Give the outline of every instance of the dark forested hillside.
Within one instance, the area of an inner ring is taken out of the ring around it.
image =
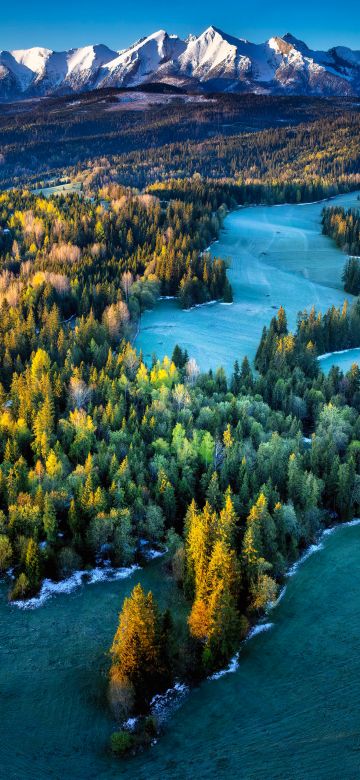
[[[0,118],[0,185],[11,186],[48,174],[58,175],[67,166],[87,165],[87,161],[97,159],[97,167],[115,168],[121,182],[141,187],[160,178],[197,173],[207,176],[257,179],[262,176],[281,178],[303,175],[340,175],[358,172],[355,161],[359,132],[358,108],[360,100],[281,97],[242,95],[175,96],[173,100],[164,104],[151,102],[151,96],[135,110],[130,110],[134,103],[119,103],[126,93],[113,90],[82,95],[78,99],[56,98],[3,106]],[[297,132],[296,125],[307,123]],[[258,132],[273,127],[269,133]]]
[[[104,175],[108,174],[106,168],[116,173],[120,180],[136,186],[144,186],[154,181],[174,177],[187,177],[197,174],[211,178],[229,178],[233,181],[267,183],[291,181],[321,180],[322,184],[358,177],[360,173],[359,149],[360,145],[360,114],[354,113],[339,117],[331,117],[293,127],[272,128],[258,132],[226,135],[215,134],[214,138],[197,141],[176,142],[157,149],[137,150],[121,156],[114,156],[104,167]],[[100,170],[103,164],[99,161]]]

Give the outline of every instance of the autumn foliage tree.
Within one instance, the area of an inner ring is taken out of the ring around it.
[[[232,500],[230,489],[226,492],[224,508],[217,514],[207,501],[203,510],[199,511],[193,501],[188,511],[186,522],[186,549],[187,587],[192,589],[194,599],[188,622],[191,635],[201,643],[203,649],[202,656],[205,667],[211,668],[228,657],[236,649],[241,637],[241,624],[237,599],[240,582],[240,569],[233,545],[235,540],[237,519]]]
[[[109,697],[112,708],[118,718],[125,717],[132,712],[140,712],[146,710],[153,695],[167,683],[170,678],[170,672],[166,665],[166,635],[164,629],[164,616],[161,615],[151,592],[145,593],[142,587],[139,583],[134,588],[130,596],[125,599],[119,618],[119,624],[110,650],[111,658]]]

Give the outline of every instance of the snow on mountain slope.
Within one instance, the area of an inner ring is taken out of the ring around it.
[[[79,92],[99,87],[130,87],[153,81],[183,84],[204,90],[265,92],[271,94],[360,95],[360,52],[339,45],[326,52],[312,50],[302,41],[287,33],[284,37],[274,36],[264,43],[257,44],[229,35],[214,27],[210,27],[198,36],[190,35],[186,41],[161,30],[137,42],[125,50],[116,52],[101,44],[59,52],[37,46],[28,50],[0,51],[0,99],[13,99],[23,96],[52,94],[58,92]]]
[[[39,66],[41,61],[38,52],[42,51],[44,53],[50,51],[45,49],[30,49],[28,50],[20,50],[11,52],[5,51],[0,52],[0,64],[6,73],[10,75],[20,91],[25,91],[29,86],[33,80],[36,73],[35,63]]]
[[[283,55],[276,76],[277,83],[286,91],[297,93],[323,95],[345,95],[356,94],[356,74],[338,67],[337,59],[331,51],[312,50],[302,41],[288,33],[281,39],[271,39],[278,42]]]
[[[113,61],[118,56],[116,52],[103,45],[95,45],[71,50],[67,55],[67,73],[64,81],[64,85],[68,85],[75,89],[79,89],[82,87],[89,87],[93,86],[99,77],[102,68]]]
[[[189,41],[185,51],[179,58],[179,69],[184,75],[188,75],[200,79],[206,79],[215,74],[217,75],[224,74],[234,77],[237,75],[238,63],[237,44],[240,42],[222,33],[214,27],[208,27],[199,37]],[[250,61],[245,62],[245,69],[250,65]]]
[[[168,35],[163,29],[153,34],[139,41],[129,48],[119,53],[117,57],[104,68],[98,80],[98,86],[127,86],[140,84],[154,76],[162,65],[173,65],[185,49],[186,44],[177,37]]]
[[[92,87],[101,67],[115,58],[118,53],[102,45],[94,45],[71,50],[67,52],[55,52],[51,50],[37,47],[27,50],[17,50],[10,52],[0,52],[0,67],[3,66],[5,80],[5,72],[11,75],[19,93],[40,94],[46,94],[60,88],[80,89]],[[0,96],[1,90],[2,75],[0,70]]]
[[[250,91],[279,92],[285,91],[314,94],[351,94],[351,87],[347,82],[351,81],[351,73],[340,71],[331,52],[316,52],[309,49],[307,45],[290,34],[285,35],[284,38],[276,37],[270,38],[265,44],[254,44],[246,40],[234,38],[212,26],[196,39],[189,42],[185,52],[179,57],[179,68],[181,72],[196,79],[202,84],[206,83],[228,89],[246,89]]]
[[[34,47],[26,50],[15,50],[10,53],[19,66],[24,68],[34,74],[40,74],[46,67],[47,62],[53,53],[50,49],[38,47]]]
[[[234,38],[213,27],[209,27],[204,33],[194,40],[190,41],[185,52],[179,58],[180,70],[202,81],[217,79],[244,80],[262,80],[267,81],[273,78],[275,69],[269,61],[268,53],[264,44],[254,44],[246,40]]]

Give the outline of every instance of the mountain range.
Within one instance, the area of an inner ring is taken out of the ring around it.
[[[327,51],[311,50],[306,44],[289,33],[282,37],[274,36],[264,43],[256,44],[227,34],[212,26],[198,36],[191,35],[185,41],[162,30],[140,40],[122,51],[115,51],[102,44],[92,45],[61,52],[39,47],[9,51],[0,51],[0,100],[11,100],[49,95],[78,93],[98,88],[120,87],[128,88],[151,83],[162,83],[197,91],[230,92],[254,92],[260,94],[285,94],[331,96],[360,96],[360,53],[343,46],[336,46]]]

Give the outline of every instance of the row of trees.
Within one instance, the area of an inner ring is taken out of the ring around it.
[[[355,255],[349,257],[344,266],[342,277],[345,291],[357,296],[360,292],[360,213],[359,209],[346,209],[342,207],[329,207],[324,209],[322,215],[323,233],[334,239],[337,245],[345,252],[350,255]]]
[[[347,254],[356,256],[360,255],[360,210],[355,208],[346,209],[340,206],[331,206],[323,209],[322,218],[323,233],[334,239],[337,245],[344,250]],[[351,292],[351,290],[346,291]]]
[[[360,294],[360,259],[357,257],[350,257],[346,262],[343,270],[342,279],[344,283],[344,287],[345,291],[357,296]]]

